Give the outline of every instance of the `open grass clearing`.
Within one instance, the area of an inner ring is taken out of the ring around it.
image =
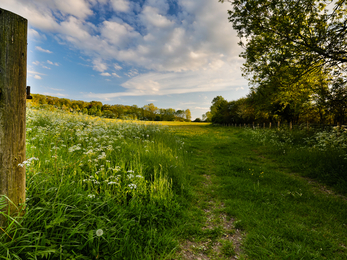
[[[94,118],[41,113],[29,115],[28,126],[28,160],[24,163],[27,167],[27,214],[18,222],[0,232],[0,259],[208,259],[346,259],[347,253],[346,201],[344,196],[340,196],[334,181],[322,183],[320,178],[313,180],[307,176],[307,167],[314,164],[307,155],[299,167],[291,162],[298,156],[293,149],[286,147],[286,153],[279,153],[273,148],[254,141],[246,130],[237,128],[217,127],[200,124],[175,124],[165,127],[153,124],[146,125],[115,122]],[[302,149],[299,154],[309,154]]]
[[[245,235],[242,241],[242,253],[246,259],[347,259],[347,240],[346,236],[347,226],[346,200],[340,196],[336,196],[321,189],[317,192],[317,181],[315,186],[308,179],[296,177],[300,175],[305,175],[305,172],[296,171],[296,175],[293,175],[292,165],[288,164],[289,160],[280,160],[271,153],[262,153],[263,145],[250,141],[250,137],[244,129],[220,127],[201,127],[201,133],[197,127],[184,127],[176,130],[193,152],[190,165],[190,171],[201,176],[194,181],[197,193],[200,199],[192,204],[206,210],[209,198],[217,205],[223,203],[222,212],[227,214],[229,219],[234,219],[232,224],[235,230],[241,230]],[[190,225],[188,240],[197,240],[204,241],[203,224],[197,230]],[[206,174],[210,175],[212,181],[211,190],[203,188],[202,183]],[[204,258],[200,256],[201,259],[231,259],[224,256],[216,256],[210,253]],[[205,219],[199,215],[190,219],[204,223]],[[199,191],[205,194],[207,199],[203,198]],[[201,213],[207,218],[208,214]]]

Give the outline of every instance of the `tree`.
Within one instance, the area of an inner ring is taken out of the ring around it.
[[[176,111],[175,112],[175,121],[185,121],[183,120],[184,114],[184,110],[180,110],[180,109]]]
[[[206,113],[202,115],[202,120],[206,122],[212,122],[212,115],[210,111],[207,111]]]
[[[146,105],[143,107],[146,113],[145,112],[145,117],[149,120],[154,121],[155,117],[156,119],[156,114],[158,113],[158,109],[153,103],[149,103],[151,104]]]
[[[301,114],[306,114],[312,100],[312,96],[325,93],[315,88],[322,75],[328,80],[329,88],[335,88],[335,93],[341,93],[345,91],[347,83],[346,77],[347,59],[347,2],[342,0],[328,2],[321,0],[232,0],[233,10],[229,11],[229,19],[240,38],[240,44],[245,50],[240,56],[246,59],[243,69],[244,76],[248,77],[253,87],[252,91],[262,94],[268,99],[267,108],[272,114],[284,117],[288,120],[296,119]],[[341,109],[330,110],[336,114],[341,114]],[[327,99],[328,95],[319,99]]]
[[[218,110],[220,110],[227,102],[222,96],[219,96],[215,97],[212,101],[212,106],[210,107],[210,111],[212,114],[212,116],[216,114]]]
[[[188,109],[186,109],[185,112],[185,118],[187,121],[191,121],[191,111]]]
[[[253,49],[257,52],[268,46],[282,52],[276,53],[285,58],[295,57],[301,60],[311,60],[315,62],[322,61],[335,65],[347,62],[347,26],[346,22],[347,6],[347,2],[344,0],[331,1],[329,7],[326,0],[279,0],[275,1],[269,0],[232,0],[233,10],[229,10],[229,21],[233,23],[233,27],[238,33],[238,35],[241,39],[240,45],[247,47],[253,45],[252,41],[257,38],[267,42],[265,46],[257,46],[259,50]],[[244,43],[244,39],[251,40]],[[225,0],[219,0],[221,3]]]
[[[161,117],[162,121],[174,121],[175,117],[175,111],[176,113],[175,109],[171,108],[167,108],[169,109],[159,109],[159,113]]]

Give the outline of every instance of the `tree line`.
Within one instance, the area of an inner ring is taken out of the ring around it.
[[[39,107],[49,109],[60,109],[71,112],[76,112],[96,116],[107,118],[134,120],[161,121],[191,121],[191,113],[189,109],[183,110],[176,110],[172,108],[164,109],[156,107],[153,103],[151,103],[142,107],[135,105],[130,106],[117,104],[113,105],[104,104],[99,101],[95,101],[87,102],[79,100],[73,100],[38,94],[32,94],[32,99],[27,101],[34,107]]]
[[[240,123],[286,121],[296,123],[308,122],[323,124],[346,124],[347,116],[347,1],[343,0],[332,1],[320,0],[230,0],[233,9],[229,11],[229,20],[240,38],[239,44],[245,49],[239,56],[245,59],[242,69],[243,76],[247,78],[250,86],[250,92],[246,97],[229,102],[219,95],[213,99],[210,111],[205,114],[203,119],[217,123]]]

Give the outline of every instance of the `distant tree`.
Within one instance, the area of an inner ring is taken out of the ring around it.
[[[164,121],[174,121],[175,117],[175,111],[176,113],[175,109],[171,108],[167,108],[169,109],[159,109],[159,114],[161,115],[161,119]]]
[[[191,121],[191,113],[189,109],[186,109],[185,112],[185,118],[187,121]]]
[[[83,114],[88,114],[88,109],[87,108],[83,108],[82,111]]]
[[[177,110],[175,113],[175,121],[184,121],[185,119],[185,110]]]
[[[202,115],[202,120],[206,122],[212,122],[212,113],[209,111],[207,112],[206,113]]]
[[[158,109],[153,103],[149,103],[151,104],[146,105],[143,107],[146,113],[146,116],[148,120],[154,121],[155,117],[156,119],[156,114],[158,113]]]

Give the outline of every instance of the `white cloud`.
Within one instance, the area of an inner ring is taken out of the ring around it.
[[[67,94],[57,93],[46,92],[42,93],[43,95],[54,96],[67,97],[68,95]]]
[[[146,6],[142,12],[141,16],[140,16],[144,23],[145,24],[148,26],[152,26],[161,28],[165,28],[171,25],[174,25],[174,22],[171,21],[163,15],[159,14],[159,9],[150,6]]]
[[[39,79],[39,80],[43,78],[38,75],[35,75],[34,77],[35,79]]]
[[[37,47],[34,49],[41,51],[41,52],[50,53],[54,53],[52,51],[44,49],[39,46],[35,46]]]
[[[114,64],[114,68],[117,70],[121,70],[123,68],[117,64]]]
[[[129,77],[133,77],[139,74],[137,70],[135,69],[130,70],[127,74],[124,75],[127,75]]]
[[[72,0],[74,1],[68,0],[53,0],[54,3],[57,10],[58,10],[65,15],[72,15],[78,18],[83,19],[93,14],[89,1],[81,0]]]
[[[91,37],[89,31],[92,31],[93,27],[92,25],[81,20],[73,16],[69,16],[67,19],[60,23],[60,29],[59,27],[60,34],[64,35],[63,38],[72,40],[74,39],[78,39],[79,41],[83,41],[87,40]]]
[[[108,67],[105,62],[104,64],[101,59],[96,59],[94,60],[93,61],[93,69],[97,71],[102,72],[106,70],[107,70]]]
[[[46,40],[47,39],[45,35],[43,34],[41,34],[35,30],[31,28],[29,28],[28,32],[28,36],[29,40],[30,38],[38,41],[42,40]]]
[[[50,89],[56,91],[66,91],[63,89],[58,89],[49,87],[45,87],[46,89]]]
[[[101,31],[101,35],[111,46],[109,47],[117,49],[122,49],[126,48],[134,42],[136,43],[137,42],[141,39],[141,35],[131,26],[127,24],[120,21],[104,21],[101,28],[100,33]]]
[[[89,98],[96,97],[103,100],[117,97],[128,96],[164,95],[202,92],[221,91],[237,91],[243,89],[247,86],[247,81],[241,77],[241,74],[237,72],[238,63],[234,65],[226,65],[217,70],[211,70],[207,64],[206,69],[202,74],[201,71],[189,71],[177,73],[163,73],[153,72],[136,76],[130,79],[121,85],[125,90],[125,91],[113,93],[91,93],[84,95]]]
[[[180,0],[176,1],[178,13],[168,14],[170,1],[162,0],[144,0],[142,7],[134,1],[122,0],[52,0],[48,1],[40,0],[1,0],[1,7],[17,13],[28,19],[30,24],[29,32],[33,37],[37,37],[46,32],[53,34],[60,43],[65,44],[71,49],[80,51],[81,55],[89,57],[85,62],[101,74],[119,77],[119,73],[105,72],[110,68],[117,70],[129,67],[133,69],[124,74],[130,78],[123,85],[126,91],[122,93],[111,93],[116,96],[137,95],[143,93],[152,93],[156,95],[162,95],[166,93],[183,93],[218,90],[223,90],[245,86],[245,81],[241,80],[239,68],[242,62],[238,56],[242,49],[237,45],[238,39],[228,20],[227,9],[231,9],[229,4],[223,4],[210,0]],[[104,15],[110,6],[115,11],[112,17]],[[36,49],[48,53],[53,53],[37,45]],[[58,66],[58,64],[47,60],[48,64]],[[140,75],[138,71],[147,71],[151,72]],[[90,17],[97,18],[92,21],[98,21],[92,25]],[[98,12],[94,12],[95,8],[99,8]]]
[[[111,76],[111,74],[106,72],[99,74],[102,76]]]
[[[47,59],[47,63],[51,65],[59,66],[59,64],[57,62],[53,63],[52,61],[48,60]]]
[[[35,71],[28,70],[27,73],[29,74],[33,74],[42,75],[46,76],[46,74],[37,72]]]
[[[113,8],[115,11],[124,12],[128,12],[130,9],[130,5],[129,1],[125,0],[111,0],[111,4]]]
[[[78,0],[74,1],[64,0],[41,1],[3,0],[6,4],[19,11],[28,15],[31,25],[39,29],[57,33],[60,40],[68,43],[93,59],[97,59],[106,66],[110,62],[117,60],[152,70],[166,72],[172,71],[176,72],[198,70],[213,61],[214,57],[222,55],[228,58],[231,63],[232,58],[236,58],[241,50],[237,44],[238,40],[228,20],[227,10],[231,6],[208,0],[181,0],[177,1],[179,13],[173,15],[168,15],[169,5],[167,1],[159,0],[147,0],[142,9],[138,9],[139,16],[129,10],[134,3],[127,0],[110,0],[111,7],[123,12],[127,11],[127,17],[128,25],[124,20],[114,17],[107,19],[98,24],[92,24],[84,19],[94,14],[93,8],[102,6],[106,7],[106,1],[94,0]],[[107,69],[94,65],[94,69],[101,72]],[[134,28],[142,28],[141,33]]]

